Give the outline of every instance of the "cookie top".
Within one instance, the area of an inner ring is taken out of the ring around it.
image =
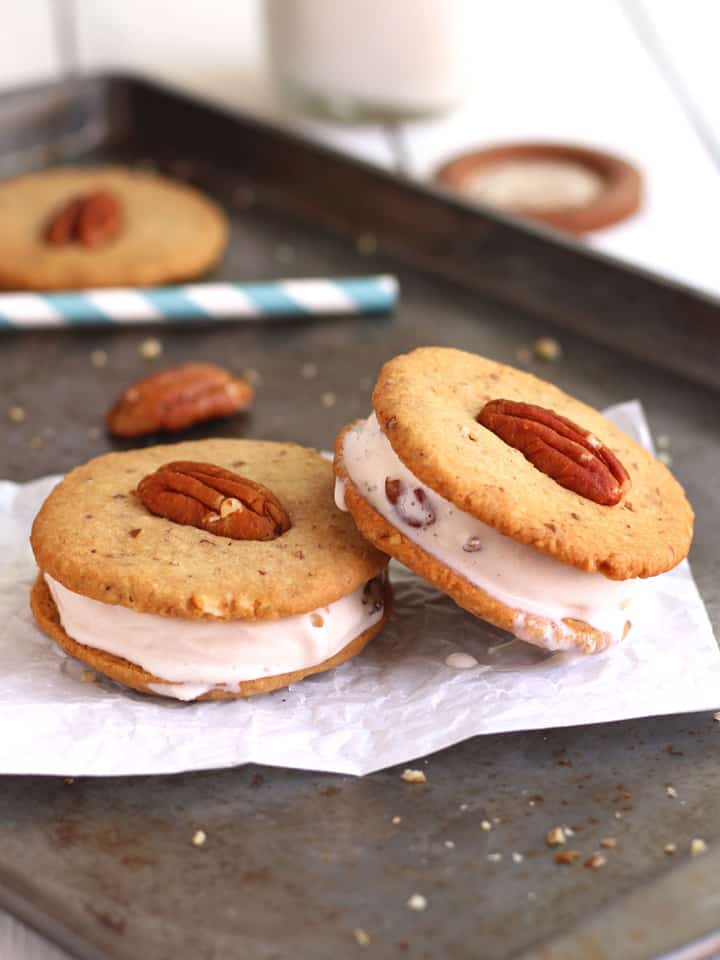
[[[73,470],[51,493],[34,521],[31,540],[38,566],[69,589],[105,603],[122,605],[137,611],[193,619],[226,620],[268,620],[312,611],[345,596],[382,571],[389,559],[363,540],[349,515],[340,512],[333,501],[333,467],[318,452],[298,445],[246,440],[218,439],[152,447],[101,456]],[[180,460],[214,464],[269,487],[287,511],[292,527],[270,542],[231,539],[151,514],[134,492],[140,481],[166,463]]]
[[[511,537],[581,569],[618,580],[652,576],[676,566],[687,554],[692,539],[693,513],[681,486],[663,465],[597,411],[533,375],[464,351],[444,348],[422,348],[393,359],[383,367],[373,394],[373,404],[381,427],[399,458],[418,479],[462,510]],[[533,404],[553,411],[592,433],[617,456],[629,475],[631,483],[616,506],[603,506],[564,487],[530,463],[523,454],[475,420],[484,405],[495,398]]]
[[[34,290],[71,289],[110,286],[151,286],[199,276],[214,266],[224,252],[228,230],[226,218],[220,208],[197,190],[153,173],[119,166],[77,168],[69,167],[51,169],[0,182],[0,288]],[[122,207],[122,223],[118,235],[102,247],[88,248],[76,242],[55,246],[45,241],[44,232],[50,217],[76,196],[107,189],[116,195]]]

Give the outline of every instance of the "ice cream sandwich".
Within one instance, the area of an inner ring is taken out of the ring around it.
[[[318,452],[292,444],[218,439],[154,447],[101,456],[72,471],[51,493],[34,521],[31,542],[40,571],[32,592],[31,605],[38,624],[65,651],[102,674],[137,691],[185,700],[237,698],[270,691],[336,666],[358,654],[387,621],[391,596],[385,573],[388,557],[362,539],[351,519],[334,507],[332,467]]]
[[[373,394],[373,412],[368,419],[350,424],[337,437],[335,459],[337,506],[350,512],[363,535],[379,549],[393,556],[472,613],[524,640],[550,650],[600,651],[624,639],[631,627],[633,598],[638,578],[650,578],[674,567],[687,555],[693,534],[693,513],[683,490],[666,467],[597,411],[534,375],[455,349],[423,348],[392,359],[383,367]]]

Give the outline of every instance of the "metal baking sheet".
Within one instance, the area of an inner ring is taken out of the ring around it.
[[[0,902],[81,958],[338,958],[362,952],[363,932],[375,957],[506,958],[532,949],[537,956],[619,957],[618,943],[633,944],[623,956],[650,957],[711,931],[715,893],[697,875],[702,859],[663,875],[687,853],[691,838],[720,839],[720,770],[715,759],[720,727],[709,714],[474,739],[420,762],[428,783],[407,785],[396,768],[361,779],[257,767],[178,776],[76,780],[32,777],[4,778],[0,795]],[[564,349],[561,362],[531,368],[598,407],[639,396],[655,433],[669,436],[674,466],[699,515],[691,562],[716,631],[720,613],[718,387],[719,305],[708,298],[627,269],[556,238],[475,209],[252,121],[231,116],[140,81],[107,77],[0,98],[0,169],[7,174],[60,161],[121,161],[155,166],[196,183],[219,198],[232,217],[232,242],[219,276],[238,280],[387,271],[398,274],[403,297],[395,317],[162,329],[163,363],[209,359],[258,373],[257,406],[245,417],[194,429],[189,435],[265,437],[328,447],[341,425],[369,410],[369,387],[384,359],[420,344],[453,345],[511,362],[540,335],[554,336]],[[5,334],[0,342],[0,414],[12,403],[26,408],[25,423],[2,427],[1,475],[18,481],[65,469],[112,447],[102,431],[102,415],[116,393],[151,368],[137,351],[148,329]],[[560,823],[574,828],[573,845],[589,856],[604,836],[617,840],[601,870],[558,866],[545,844],[546,830]],[[613,937],[578,925],[608,908]],[[405,904],[414,892],[426,897],[427,909],[413,912]],[[90,351],[107,350],[108,367],[92,367]],[[199,827],[208,835],[203,848],[190,842]],[[632,891],[632,912],[616,904]]]

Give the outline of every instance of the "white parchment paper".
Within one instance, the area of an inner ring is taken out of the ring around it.
[[[720,707],[720,653],[688,564],[642,585],[642,593],[633,604],[631,633],[625,644],[590,658],[562,654],[549,656],[473,618],[421,580],[394,563],[395,611],[391,622],[360,656],[335,670],[268,695],[226,703],[186,704],[133,694],[106,680],[82,683],[83,666],[60,653],[35,625],[27,604],[36,569],[27,539],[34,514],[59,478],[53,476],[23,485],[0,481],[0,730],[0,774],[111,775],[166,773],[230,766],[250,762],[360,775],[412,759],[479,734],[584,724]],[[613,408],[607,414],[629,434],[650,447],[650,438],[640,405],[633,402]],[[469,653],[479,664],[463,671],[445,665],[449,653]]]

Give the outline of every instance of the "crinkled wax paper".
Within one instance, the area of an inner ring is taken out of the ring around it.
[[[32,518],[58,478],[49,477],[24,485],[0,482],[0,769],[0,774],[113,775],[163,773],[231,766],[247,762],[359,774],[401,763],[479,734],[575,725],[720,707],[720,654],[687,562],[663,576],[641,583],[642,593],[633,605],[633,628],[627,641],[605,653],[588,657],[564,654],[550,655],[513,639],[465,613],[436,590],[393,563],[396,598],[392,621],[361,655],[339,668],[286,689],[241,702],[188,704],[136,695],[108,681],[82,682],[83,666],[59,652],[33,623],[27,599],[36,571],[28,540]],[[627,403],[607,412],[623,429],[648,447],[651,440],[639,403]],[[479,664],[467,670],[445,665],[449,653],[469,653]]]

